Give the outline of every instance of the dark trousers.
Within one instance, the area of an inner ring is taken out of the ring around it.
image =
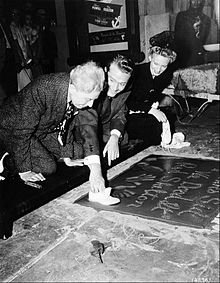
[[[49,175],[56,172],[57,168],[57,161],[61,156],[61,147],[58,141],[57,137],[57,133],[51,133],[42,138],[38,138],[34,137],[31,139],[31,143],[30,147],[31,155],[32,171],[36,172],[37,173],[41,173],[47,175]]]
[[[159,145],[161,142],[162,127],[162,123],[157,120],[153,115],[144,113],[136,113],[138,114],[132,113],[134,114],[129,114],[127,118],[127,131],[129,140],[134,139],[139,139],[144,140],[146,146]],[[171,135],[175,132],[175,128],[176,114],[173,108],[171,107],[163,107],[163,109],[161,109],[165,114],[170,124]]]
[[[28,149],[31,155],[30,160],[30,166],[32,171],[38,173],[43,173],[41,174],[49,175],[56,172],[57,168],[57,162],[61,156],[61,146],[58,141],[57,136],[57,132],[48,134],[43,137],[39,137],[33,136],[30,141],[30,144]],[[4,160],[4,171],[1,175],[5,176],[16,175],[19,171],[19,165],[18,160],[14,160],[12,156],[8,155]],[[10,137],[4,136],[4,140],[0,140],[0,159],[4,153],[7,152],[10,154]]]
[[[6,96],[10,96],[16,94],[18,90],[17,81],[17,76],[16,65],[13,52],[12,49],[8,48],[6,50],[6,55],[4,65],[1,74],[0,78],[2,87],[6,94]]]
[[[41,63],[42,69],[43,74],[47,74],[54,73],[55,71],[55,60],[53,59],[47,59],[44,63],[44,61]]]
[[[134,139],[140,139],[144,141],[147,147],[148,146],[155,145],[159,145],[161,141],[162,125],[154,116],[149,114],[142,113],[134,114],[129,114],[127,120],[127,125],[126,129],[127,131],[129,140]]]

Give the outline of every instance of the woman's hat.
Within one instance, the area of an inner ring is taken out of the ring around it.
[[[175,38],[174,33],[175,32],[167,30],[155,35],[149,39],[149,42],[152,47],[154,46],[158,46],[162,48],[168,48],[175,51]]]

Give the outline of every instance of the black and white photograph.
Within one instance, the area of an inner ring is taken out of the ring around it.
[[[0,282],[183,282],[216,283],[220,281],[219,238],[220,202],[220,128],[220,0],[0,0]]]

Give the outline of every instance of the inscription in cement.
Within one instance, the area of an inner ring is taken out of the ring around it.
[[[175,157],[151,155],[138,162],[122,173],[110,181],[110,185],[113,189],[113,196],[121,198],[121,203],[115,206],[106,207],[94,204],[97,208],[102,207],[102,209],[118,211],[125,213],[142,216],[143,217],[165,221],[175,224],[187,225],[197,227],[206,227],[217,214],[219,207],[219,191],[220,187],[219,168],[217,161]],[[87,201],[87,205],[95,206],[91,204]]]

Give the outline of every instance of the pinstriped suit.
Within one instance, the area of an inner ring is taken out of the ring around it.
[[[9,98],[0,108],[0,138],[6,149],[11,154],[15,161],[16,167],[19,172],[33,171],[48,174],[55,172],[56,168],[56,160],[62,157],[74,157],[73,144],[76,135],[80,138],[83,143],[84,156],[99,154],[99,145],[97,135],[97,114],[95,110],[91,109],[79,110],[79,112],[72,121],[68,133],[66,147],[61,147],[57,139],[58,131],[53,131],[62,120],[67,106],[67,102],[69,79],[69,73],[58,73],[54,74],[44,75],[38,78],[27,86],[19,93],[13,97]]]

